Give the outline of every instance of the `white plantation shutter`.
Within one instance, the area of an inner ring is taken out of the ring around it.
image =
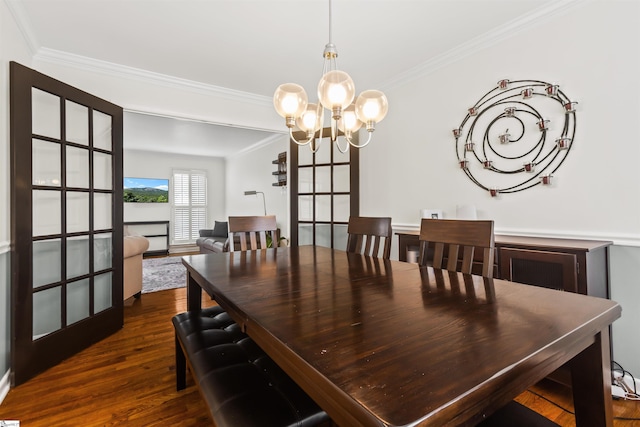
[[[206,184],[207,184],[205,171],[191,170],[175,170],[173,173],[173,198],[172,214],[173,218],[173,236],[172,243],[177,244],[194,242],[199,236],[199,230],[205,228],[206,224],[207,211]]]

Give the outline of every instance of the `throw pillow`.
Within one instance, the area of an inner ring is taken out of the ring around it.
[[[228,222],[223,222],[215,221],[214,229],[213,234],[214,237],[228,237]]]

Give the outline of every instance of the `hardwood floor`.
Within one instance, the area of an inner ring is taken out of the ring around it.
[[[125,324],[121,331],[54,367],[25,384],[10,390],[0,408],[0,420],[21,420],[21,427],[56,426],[211,426],[212,422],[191,378],[187,374],[187,389],[180,392],[175,391],[174,337],[170,317],[186,309],[185,289],[183,288],[147,294],[125,306]],[[570,394],[566,388],[550,381],[544,381],[518,396],[517,400],[553,420],[562,426],[575,426],[573,415],[557,406],[573,411]],[[614,420],[614,427],[640,426],[640,402],[614,401],[614,413],[616,417],[636,418],[632,421]],[[203,307],[214,304],[203,295]],[[546,398],[557,404],[552,404]]]

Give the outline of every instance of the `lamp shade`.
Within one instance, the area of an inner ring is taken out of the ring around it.
[[[355,96],[355,86],[353,81],[347,73],[339,70],[334,70],[326,73],[321,79],[318,85],[318,95],[320,102],[324,108],[332,111],[338,108],[342,110],[348,106],[353,100]]]
[[[374,123],[380,122],[386,116],[388,109],[388,104],[387,99],[383,92],[376,90],[366,90],[359,95],[356,101],[356,112],[358,119],[365,123],[373,122]]]
[[[310,102],[302,113],[296,120],[296,124],[299,129],[305,132],[309,132],[310,131],[314,132],[319,129],[320,125],[320,121],[318,111],[318,105]]]
[[[355,104],[353,103],[343,110],[341,119],[338,124],[338,128],[345,133],[351,132],[352,133],[357,131],[363,124],[357,117],[355,109]]]
[[[297,84],[291,83],[287,83],[279,86],[274,93],[274,106],[278,114],[285,118],[290,117],[296,117],[300,116],[307,106],[308,100],[307,95],[303,87]]]

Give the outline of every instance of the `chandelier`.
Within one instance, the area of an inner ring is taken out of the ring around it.
[[[384,118],[388,110],[388,103],[385,94],[377,90],[365,90],[355,99],[355,86],[351,77],[345,72],[337,69],[337,48],[332,42],[332,20],[331,0],[329,0],[329,43],[326,44],[323,55],[324,59],[323,74],[317,89],[319,103],[309,103],[307,95],[303,87],[294,83],[281,84],[276,90],[273,99],[276,112],[286,119],[286,125],[289,129],[290,138],[299,145],[308,145],[314,154],[319,148],[323,137],[325,109],[330,111],[330,137],[340,152],[344,153],[351,147],[362,148],[369,144],[376,124]],[[368,133],[366,142],[357,144],[354,140],[354,134],[364,125]],[[299,141],[293,136],[295,127],[305,133],[305,139]],[[346,142],[342,146],[338,139],[340,132]],[[319,133],[319,140],[315,141],[316,133]]]

